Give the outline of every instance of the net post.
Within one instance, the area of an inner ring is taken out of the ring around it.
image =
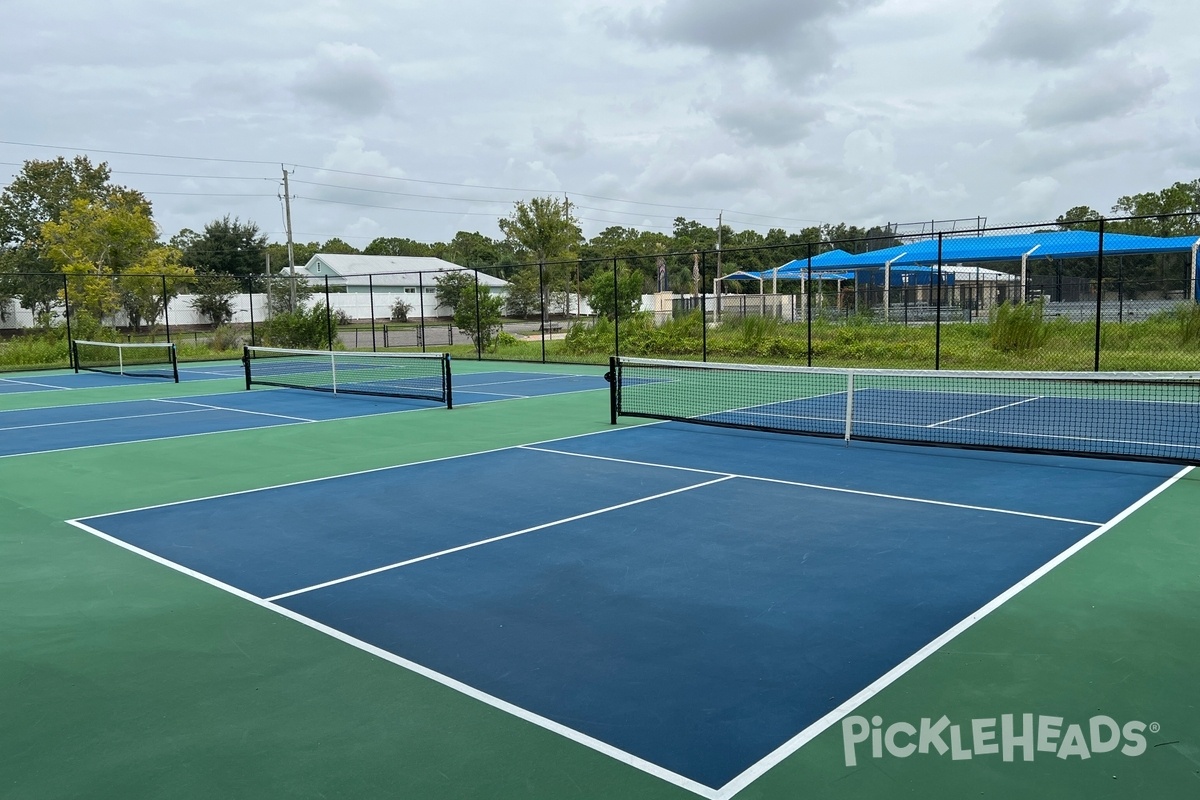
[[[172,343],[169,342],[169,347],[170,359],[174,383],[179,383],[178,356],[176,346]]]
[[[847,446],[850,443],[852,431],[853,411],[854,383],[854,371],[848,371],[846,376],[847,382],[846,416],[845,421],[844,440]]]
[[[244,370],[246,390],[250,390],[252,382],[250,360],[250,347],[245,345],[244,344],[242,361]]]
[[[336,395],[338,390],[337,377],[337,367],[336,358],[331,348],[329,355],[331,374],[331,383],[332,393]]]
[[[616,425],[618,420],[619,402],[619,372],[618,357],[612,356],[609,361],[609,373],[605,376],[609,383],[610,407],[610,424]]]
[[[447,410],[453,409],[452,385],[451,366],[451,356],[448,352],[443,355],[443,378]]]
[[[76,341],[72,339],[70,347],[69,356],[72,361],[74,372],[78,374],[80,370],[78,352],[78,345]]]

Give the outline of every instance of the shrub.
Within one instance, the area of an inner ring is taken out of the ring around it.
[[[264,343],[270,346],[290,348],[321,349],[329,346],[329,315],[324,303],[317,303],[311,309],[277,314],[264,325]]]
[[[408,316],[412,309],[411,304],[402,299],[398,299],[392,304],[390,317],[391,321],[400,322],[408,322]]]
[[[1180,327],[1181,343],[1185,345],[1200,344],[1200,304],[1192,304],[1178,308],[1176,312]]]
[[[227,325],[223,325],[216,328],[213,332],[210,340],[209,345],[212,350],[220,352],[240,349],[243,344],[243,339],[239,332],[235,329]]]
[[[1043,317],[1043,303],[1039,301],[1035,303],[1019,304],[1002,303],[992,313],[989,320],[989,338],[993,349],[1005,352],[1026,352],[1039,348],[1045,343],[1048,332]]]

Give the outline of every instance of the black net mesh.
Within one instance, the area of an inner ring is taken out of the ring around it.
[[[261,347],[246,347],[244,358],[248,386],[259,385],[306,389],[335,393],[358,394],[412,398],[451,404],[451,378],[448,355],[439,353],[372,353],[298,350]]]
[[[135,377],[162,378],[178,381],[176,350],[173,343],[117,343],[76,340],[72,342],[76,369]]]
[[[858,370],[697,363],[615,358],[611,375],[614,415],[656,418],[749,429],[881,441],[1092,456],[1200,464],[1200,373],[1032,373]]]

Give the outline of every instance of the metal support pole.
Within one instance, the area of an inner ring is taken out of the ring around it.
[[[700,294],[701,310],[702,332],[702,361],[707,361],[707,331],[708,327],[707,316],[707,292],[706,285],[707,275],[706,252],[700,252]]]
[[[1100,368],[1101,324],[1102,302],[1102,284],[1104,272],[1104,252],[1105,218],[1101,217],[1099,221],[1098,232],[1099,231],[1096,282],[1096,308],[1094,370],[1098,372]]]
[[[618,261],[615,257],[613,260],[613,297],[614,319],[614,355],[619,356],[620,352],[619,345],[620,311],[619,302]]]
[[[935,370],[940,368],[940,346],[942,327],[942,293],[943,271],[943,233],[939,231],[938,236],[937,267],[937,281],[935,319]]]
[[[419,313],[418,328],[418,335],[420,342],[421,352],[426,352],[426,336],[423,281],[423,273],[418,271],[417,275],[418,279],[418,309]]]
[[[324,279],[325,287],[325,299],[327,315],[327,332],[329,349],[331,352],[334,348],[333,341],[333,321],[330,303],[329,292],[329,277],[327,274]]]
[[[805,288],[807,339],[807,352],[806,365],[812,367],[813,346],[812,333],[812,242],[807,243],[807,258]]]
[[[546,343],[547,327],[549,316],[548,301],[545,278],[544,262],[538,261],[539,290],[541,327],[541,359],[542,363],[546,363]]]
[[[248,297],[250,324],[250,338],[251,344],[256,344],[254,310],[253,311],[254,296],[253,290],[254,282],[253,276],[247,276],[246,281],[248,292]]]
[[[477,360],[482,360],[482,329],[481,310],[480,295],[481,293],[479,275],[479,270],[476,268],[474,272],[475,276],[475,296],[476,338]]]
[[[63,274],[63,281],[64,314],[66,322],[66,328],[68,347],[69,348],[68,355],[70,365],[78,372],[78,361],[75,355],[72,345],[73,340],[71,328],[69,292],[68,289],[68,279],[66,274]]]
[[[369,307],[371,320],[372,346],[372,352],[376,351],[375,331],[376,325],[376,316],[374,304],[373,287],[373,276],[368,273],[369,303]]]
[[[163,297],[164,305],[163,310],[165,323],[167,342],[171,343],[171,332],[169,316],[169,297],[167,291],[166,275],[161,275],[162,283]]]

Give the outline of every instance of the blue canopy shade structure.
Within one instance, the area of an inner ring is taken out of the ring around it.
[[[900,285],[893,274],[926,275],[911,268],[963,263],[1021,262],[1021,281],[1024,285],[1027,266],[1030,260],[1096,258],[1102,249],[1106,257],[1175,253],[1190,254],[1190,297],[1200,300],[1200,288],[1197,284],[1197,253],[1200,248],[1200,236],[1155,237],[1107,232],[1102,238],[1097,231],[1069,230],[975,236],[946,236],[941,239],[941,253],[937,237],[853,255],[839,249],[815,255],[810,261],[806,259],[793,260],[775,269],[743,275],[763,280],[804,280],[811,274],[812,279],[853,279],[885,286]]]

